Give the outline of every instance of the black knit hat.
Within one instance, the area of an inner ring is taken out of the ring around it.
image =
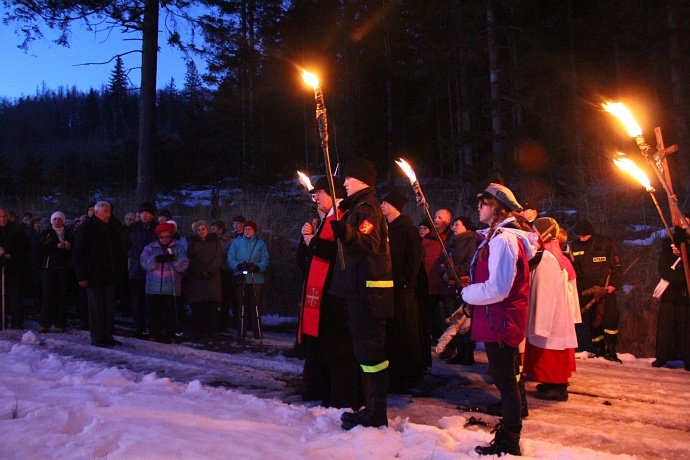
[[[141,204],[139,208],[139,212],[148,212],[153,215],[157,214],[156,213],[156,210],[155,205],[151,203],[146,202]]]
[[[322,176],[314,183],[313,188],[308,192],[313,193],[318,190],[324,190],[331,197],[330,189],[327,176]],[[343,198],[345,195],[345,190],[343,184],[344,180],[337,176],[333,176],[333,180],[335,189],[336,198]]]
[[[573,230],[576,234],[581,235],[590,235],[594,233],[594,229],[592,225],[589,220],[585,219],[581,219],[576,225]]]
[[[374,186],[376,183],[376,179],[377,173],[374,165],[368,160],[362,158],[358,158],[349,162],[346,166],[344,172],[344,177],[351,177],[359,180],[369,186]]]
[[[468,217],[464,216],[460,216],[455,219],[455,220],[459,220],[468,231],[476,231],[476,227],[475,225]]]
[[[397,210],[401,213],[405,204],[408,200],[403,194],[399,192],[394,190],[383,197],[382,201],[388,202],[391,205]]]

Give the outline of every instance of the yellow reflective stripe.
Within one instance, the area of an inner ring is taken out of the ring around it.
[[[375,366],[360,365],[360,366],[365,373],[375,373],[383,370],[389,367],[389,361],[387,360]]]
[[[366,287],[369,288],[391,288],[395,285],[394,284],[393,280],[376,280],[378,281],[371,280],[367,280],[366,283]]]
[[[604,329],[604,332],[605,334],[616,335],[618,334],[618,330],[614,330]]]
[[[591,341],[595,343],[600,341],[604,340],[604,336],[602,335],[599,336],[595,338],[592,338]]]

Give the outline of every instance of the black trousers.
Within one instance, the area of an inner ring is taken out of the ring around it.
[[[92,343],[102,342],[106,342],[113,338],[114,326],[114,320],[116,305],[115,301],[116,295],[116,287],[115,283],[105,285],[90,287],[87,288],[87,295],[89,311],[89,326]]]
[[[352,337],[354,353],[358,363],[365,366],[376,366],[387,360],[385,349],[386,325],[386,320],[373,317],[371,310],[364,301],[349,299],[345,299],[346,316]]]
[[[686,368],[690,363],[690,306],[686,303],[681,303],[661,302],[658,317],[656,340],[656,348],[655,357],[661,360],[667,361],[674,360],[684,360]]]
[[[2,285],[0,289],[2,296],[4,296],[5,308],[5,319],[4,323],[6,327],[10,327],[16,329],[22,329],[24,326],[24,315],[23,306],[20,289],[22,278],[21,274],[10,268],[4,267],[4,277]],[[7,316],[11,316],[11,322],[8,322]]]
[[[519,371],[516,367],[518,352],[517,347],[512,347],[502,343],[490,342],[485,342],[485,348],[493,381],[500,393],[503,418],[503,426],[513,431],[519,432],[522,426],[521,415],[521,400],[517,377]]]
[[[65,267],[63,268],[55,268],[43,269],[41,273],[42,293],[42,311],[40,323],[41,327],[50,328],[51,324],[58,328],[65,328],[67,321],[67,300],[69,293],[71,278],[70,268]]]
[[[159,338],[164,335],[170,338],[177,332],[178,324],[176,314],[176,298],[172,295],[156,295],[148,294],[146,296],[147,308],[149,319],[150,337],[154,337]]]

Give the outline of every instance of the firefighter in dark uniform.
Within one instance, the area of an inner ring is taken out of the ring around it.
[[[348,430],[358,425],[372,427],[387,426],[387,397],[389,381],[389,363],[384,350],[386,327],[386,320],[393,317],[393,278],[387,224],[375,195],[376,170],[372,163],[363,159],[355,159],[348,164],[344,171],[347,196],[338,207],[344,213],[343,220],[331,221],[334,235],[341,241],[345,268],[336,260],[330,293],[345,300],[346,317],[352,337],[355,356],[363,372],[366,395],[365,409],[358,412],[346,412],[341,416],[342,428]]]
[[[614,242],[611,238],[595,233],[591,223],[584,218],[576,224],[574,230],[579,236],[579,240],[574,240],[571,247],[577,278],[577,283],[580,305],[583,309],[594,300],[590,307],[582,316],[582,324],[587,327],[596,356],[601,356],[610,361],[621,362],[617,356],[616,351],[618,332],[619,315],[615,292],[622,285],[622,271],[620,257]],[[579,344],[586,348],[584,343]]]

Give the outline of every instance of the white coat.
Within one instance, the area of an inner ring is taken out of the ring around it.
[[[578,347],[575,327],[575,323],[580,323],[581,319],[577,288],[575,279],[568,280],[568,270],[562,270],[556,257],[548,251],[544,249],[542,258],[536,269],[531,272],[530,294],[526,337],[530,344],[543,349],[560,350]]]

